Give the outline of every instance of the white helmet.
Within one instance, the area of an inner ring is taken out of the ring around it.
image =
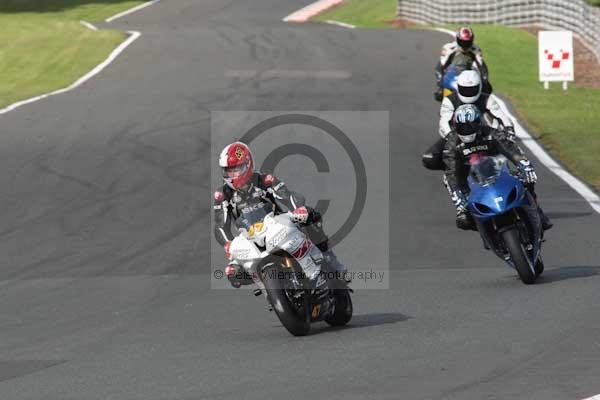
[[[471,104],[476,102],[479,98],[481,94],[482,88],[481,80],[480,76],[478,72],[473,70],[466,70],[459,75],[457,79],[457,93],[460,100],[464,103]]]

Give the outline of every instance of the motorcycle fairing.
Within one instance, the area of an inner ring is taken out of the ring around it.
[[[468,198],[469,210],[474,218],[483,241],[486,248],[490,248],[501,258],[514,268],[512,260],[506,258],[506,253],[499,234],[503,230],[516,224],[524,228],[519,231],[533,246],[527,252],[531,262],[535,263],[541,251],[542,232],[540,216],[535,201],[518,178],[511,173],[505,161],[497,174],[490,176],[485,180],[476,180],[472,174],[468,178],[468,184],[470,188],[470,193]],[[517,224],[519,220],[523,224]]]

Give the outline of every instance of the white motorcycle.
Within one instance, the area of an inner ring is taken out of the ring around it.
[[[240,233],[232,242],[230,248],[233,263],[242,266],[245,272],[259,287],[257,295],[265,291],[267,300],[283,325],[292,335],[301,336],[308,334],[312,322],[323,320],[332,326],[343,326],[350,321],[353,311],[350,290],[323,261],[323,255],[302,230],[297,227],[288,214],[275,215],[270,204],[263,203],[253,208],[245,209],[236,221]]]

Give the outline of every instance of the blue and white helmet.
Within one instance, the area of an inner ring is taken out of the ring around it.
[[[453,119],[454,127],[460,140],[464,143],[469,143],[473,142],[481,131],[482,124],[480,111],[474,104],[465,104],[460,106],[455,110]]]

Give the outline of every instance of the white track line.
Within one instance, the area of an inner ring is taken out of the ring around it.
[[[355,29],[356,27],[356,26],[342,22],[333,20],[327,20],[326,23],[329,24],[338,26],[351,29]]]
[[[596,212],[600,213],[600,197],[583,182],[566,170],[550,156],[520,123],[516,117],[509,111],[504,101],[497,96],[493,96],[505,113],[511,116],[515,125],[515,131],[518,137],[523,143],[538,159],[542,163],[551,171],[570,186],[574,190],[582,196]]]
[[[544,165],[586,200],[592,209],[600,214],[600,198],[590,187],[566,170],[551,157],[539,144],[523,126],[515,115],[511,113],[504,101],[497,96],[493,95],[495,99],[499,104],[505,113],[511,117],[515,125],[515,131],[518,137],[523,143],[536,157]],[[434,30],[448,34],[454,37],[456,33],[449,30],[441,28],[431,28]],[[600,400],[600,395],[595,397],[585,400]]]
[[[320,13],[330,8],[343,2],[345,0],[319,0],[289,15],[282,20],[285,22],[290,22],[303,23],[307,21],[311,18]]]
[[[430,29],[444,33],[448,34],[449,35],[454,37],[456,33],[450,30],[442,28],[430,28]]]
[[[98,65],[92,70],[67,87],[48,93],[14,103],[0,110],[0,115],[6,113],[22,106],[28,104],[44,99],[48,97],[68,92],[80,86],[93,77],[98,74],[117,58],[118,55],[122,52],[137,39],[141,36],[141,33],[136,31],[126,31],[129,37],[114,50],[111,53],[105,61]],[[117,19],[130,14],[136,12],[156,3],[160,2],[160,0],[152,0],[112,16],[106,19],[105,22],[111,22]],[[97,30],[97,27],[86,21],[81,20],[80,23],[92,30]]]
[[[78,21],[84,26],[91,30],[97,31],[98,29],[97,27],[90,23],[86,21],[82,20]]]
[[[584,399],[585,400],[600,400],[600,395],[598,395]]]
[[[93,69],[68,87],[44,94],[28,99],[14,103],[1,110],[0,108],[0,114],[4,114],[24,105],[38,101],[46,98],[52,96],[68,92],[80,86],[93,77],[98,74],[117,58],[118,55],[122,52],[138,38],[142,33],[135,31],[127,31],[129,37],[112,52],[107,59]]]
[[[159,2],[161,0],[152,0],[142,4],[114,15],[110,17],[104,21],[108,23],[120,18],[138,11]]]

